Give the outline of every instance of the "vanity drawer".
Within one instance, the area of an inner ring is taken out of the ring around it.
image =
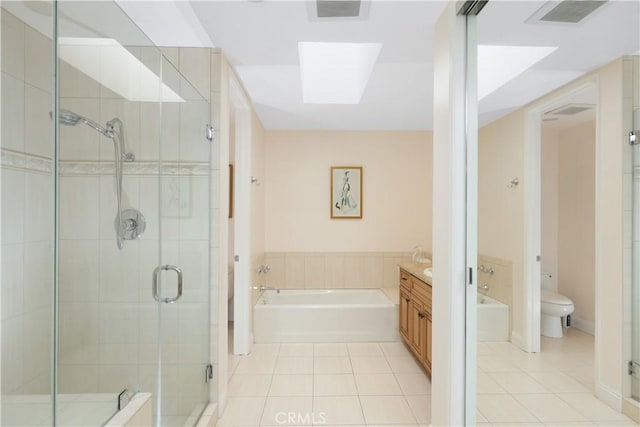
[[[412,284],[412,280],[413,280],[411,275],[405,271],[401,269],[400,272],[400,285],[404,286],[405,287],[409,290],[411,290]]]
[[[416,296],[422,300],[430,306],[432,302],[432,287],[429,285],[413,277],[412,278],[412,295]]]

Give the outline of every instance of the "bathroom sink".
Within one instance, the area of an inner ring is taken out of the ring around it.
[[[423,272],[428,278],[432,278],[432,267],[428,267],[430,268],[426,268]]]

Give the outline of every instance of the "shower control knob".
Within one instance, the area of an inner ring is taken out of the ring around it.
[[[118,217],[114,220],[114,225],[119,236],[124,240],[135,240],[141,237],[146,228],[146,220],[142,213],[135,209],[128,209],[121,212],[122,223],[118,225]]]

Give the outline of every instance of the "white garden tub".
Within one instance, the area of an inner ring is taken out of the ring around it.
[[[508,305],[502,303],[485,295],[478,293],[477,300],[477,331],[478,341],[509,341],[509,309]]]
[[[336,290],[283,290],[278,293],[272,290],[265,291],[254,307],[254,339],[256,343],[307,342],[376,342],[397,340],[397,313],[396,305],[390,301],[382,291],[377,289],[340,289]]]

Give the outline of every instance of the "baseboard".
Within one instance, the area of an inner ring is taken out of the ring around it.
[[[626,398],[623,402],[623,414],[633,419],[636,423],[640,423],[640,402],[639,402],[632,398]]]
[[[511,336],[511,343],[519,348],[524,351],[527,351],[525,343],[521,335],[514,331],[512,331]]]
[[[622,412],[622,402],[623,400],[621,394],[613,389],[603,384],[596,384],[596,388],[595,393],[598,398],[606,404],[618,412]]]
[[[581,331],[591,335],[595,335],[595,322],[593,321],[587,320],[571,315],[571,326]]]

